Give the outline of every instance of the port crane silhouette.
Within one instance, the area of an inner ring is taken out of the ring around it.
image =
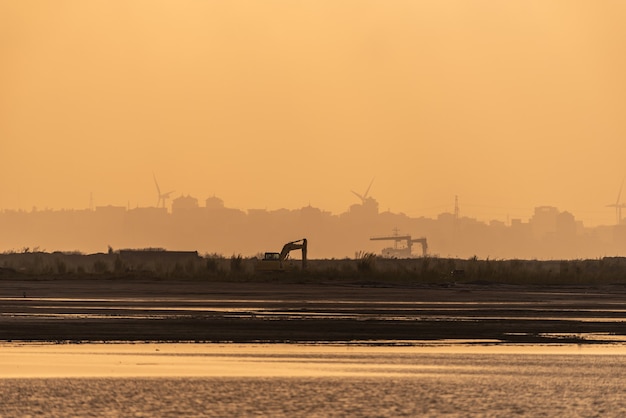
[[[428,250],[427,238],[423,237],[413,239],[411,235],[399,235],[396,229],[394,235],[390,236],[371,237],[370,240],[375,241],[394,241],[394,246],[382,249],[382,255],[387,258],[408,258],[412,257],[412,247],[414,243],[419,243],[422,247],[422,255],[426,257]],[[404,241],[406,246],[402,247],[398,247],[398,244]]]

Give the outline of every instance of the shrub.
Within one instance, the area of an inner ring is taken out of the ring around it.
[[[95,272],[98,273],[106,273],[109,271],[108,266],[106,262],[102,260],[96,260],[94,263],[93,267]]]
[[[65,262],[61,259],[57,258],[55,261],[57,273],[60,274],[65,274],[67,271],[67,266]]]
[[[210,273],[217,273],[219,269],[218,259],[215,257],[210,257],[206,259],[206,270]]]
[[[375,263],[377,256],[373,253],[365,252],[367,253],[359,253],[357,261],[357,271],[362,272],[370,272],[375,270]]]
[[[120,273],[124,271],[125,270],[124,265],[119,255],[117,255],[114,262],[114,270],[116,273]]]
[[[235,255],[231,256],[230,261],[230,268],[231,272],[239,272],[243,270],[243,259],[241,255],[240,254],[235,256]]]

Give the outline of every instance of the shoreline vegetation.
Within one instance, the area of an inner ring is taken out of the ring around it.
[[[626,297],[626,258],[610,258],[594,260],[544,261],[422,258],[401,260],[383,259],[365,253],[356,259],[330,260],[309,260],[307,269],[288,273],[256,274],[253,269],[255,260],[241,257],[200,256],[196,253],[146,251],[140,254],[117,253],[113,251],[107,254],[22,253],[0,255],[0,341],[79,342],[119,342],[320,343],[413,344],[417,341],[437,342],[543,344],[626,344],[626,312],[623,308]]]
[[[357,254],[356,258],[308,260],[306,270],[301,270],[301,261],[296,259],[288,260],[292,270],[270,274],[255,272],[254,268],[257,258],[235,255],[228,257],[215,254],[200,255],[194,251],[167,251],[160,249],[130,250],[114,251],[110,249],[109,253],[85,254],[74,252],[13,252],[0,254],[0,276],[16,276],[82,278],[119,277],[123,278],[146,277],[157,279],[193,279],[211,281],[226,281],[249,282],[280,281],[310,282],[334,280],[363,280],[391,284],[444,284],[448,283],[542,285],[581,285],[626,284],[626,257],[607,257],[596,259],[549,260],[496,259],[423,257],[406,259],[389,259],[370,253]]]

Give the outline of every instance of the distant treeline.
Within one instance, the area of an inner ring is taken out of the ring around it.
[[[53,278],[58,276],[82,278],[115,277],[131,279],[140,277],[151,278],[190,279],[224,281],[257,281],[280,280],[316,281],[342,280],[346,279],[380,283],[428,283],[449,284],[456,283],[497,284],[626,284],[626,257],[607,257],[599,259],[577,260],[497,260],[472,258],[468,259],[427,257],[407,259],[388,259],[369,253],[359,254],[357,258],[309,260],[307,269],[286,273],[256,273],[254,267],[257,260],[236,255],[229,257],[213,254],[200,255],[196,252],[170,252],[156,249],[143,251],[113,251],[97,254],[28,252],[0,254],[0,277],[28,276]]]

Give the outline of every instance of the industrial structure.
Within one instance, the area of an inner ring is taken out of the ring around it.
[[[412,250],[413,243],[419,243],[422,247],[422,256],[426,256],[428,251],[427,239],[423,237],[419,238],[414,238],[410,235],[398,235],[397,230],[393,236],[372,237],[370,240],[375,241],[394,241],[393,247],[384,248],[382,251],[382,256],[386,258],[413,258]],[[405,246],[400,246],[397,244],[404,242]]]

